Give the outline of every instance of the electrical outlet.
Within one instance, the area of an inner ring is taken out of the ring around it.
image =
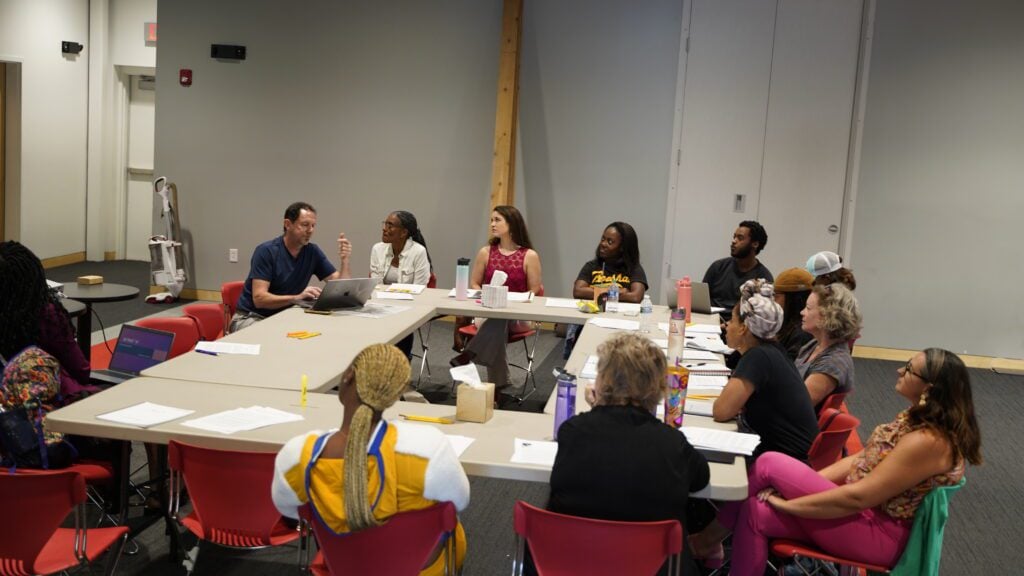
[[[238,262],[238,249],[234,248],[230,248],[229,251],[229,262],[236,263]]]

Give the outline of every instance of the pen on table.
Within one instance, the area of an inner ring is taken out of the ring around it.
[[[407,420],[443,424],[452,424],[455,422],[451,418],[439,417],[434,417],[418,415],[400,414],[401,417]]]
[[[200,349],[196,349],[195,351],[199,353],[208,355],[213,356],[218,356],[218,353],[212,351]]]
[[[308,375],[304,374],[301,377],[300,407],[305,408],[307,405]]]

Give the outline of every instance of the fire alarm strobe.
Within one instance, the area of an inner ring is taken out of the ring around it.
[[[192,69],[180,69],[179,76],[179,81],[182,86],[187,87],[192,85]]]

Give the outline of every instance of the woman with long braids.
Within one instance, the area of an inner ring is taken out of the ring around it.
[[[8,360],[28,346],[35,345],[54,357],[60,364],[60,391],[65,403],[76,399],[85,393],[99,390],[89,384],[90,366],[78,346],[70,319],[57,294],[48,288],[43,267],[38,257],[22,244],[14,241],[0,242],[0,356]]]
[[[412,284],[426,286],[429,282],[432,270],[432,265],[425,240],[414,215],[407,211],[399,211],[391,212],[382,223],[381,240],[371,248],[369,278],[380,278],[384,285],[395,283]],[[411,334],[396,344],[405,354],[407,358],[411,358],[413,343],[413,335]]]
[[[410,363],[396,347],[386,344],[373,344],[359,353],[341,378],[338,395],[345,411],[340,429],[324,433],[316,431],[291,439],[278,454],[272,492],[274,503],[283,515],[297,519],[297,507],[308,502],[319,519],[335,532],[353,532],[377,526],[392,516],[401,512],[427,508],[439,502],[453,502],[458,510],[464,510],[469,502],[469,482],[449,442],[441,432],[429,426],[383,420],[381,413],[396,402],[410,378]],[[443,546],[440,542],[420,574],[443,574]],[[456,530],[456,564],[461,566],[466,548],[464,531],[460,523]]]

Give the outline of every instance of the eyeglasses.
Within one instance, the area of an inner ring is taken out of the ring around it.
[[[382,221],[382,226],[387,229],[390,230],[397,229],[395,228],[400,228],[400,225],[395,224],[387,221]]]
[[[899,369],[905,374],[909,374],[917,377],[922,380],[927,381],[927,379],[921,374],[913,371],[912,364],[912,360],[907,362],[907,364]]]

